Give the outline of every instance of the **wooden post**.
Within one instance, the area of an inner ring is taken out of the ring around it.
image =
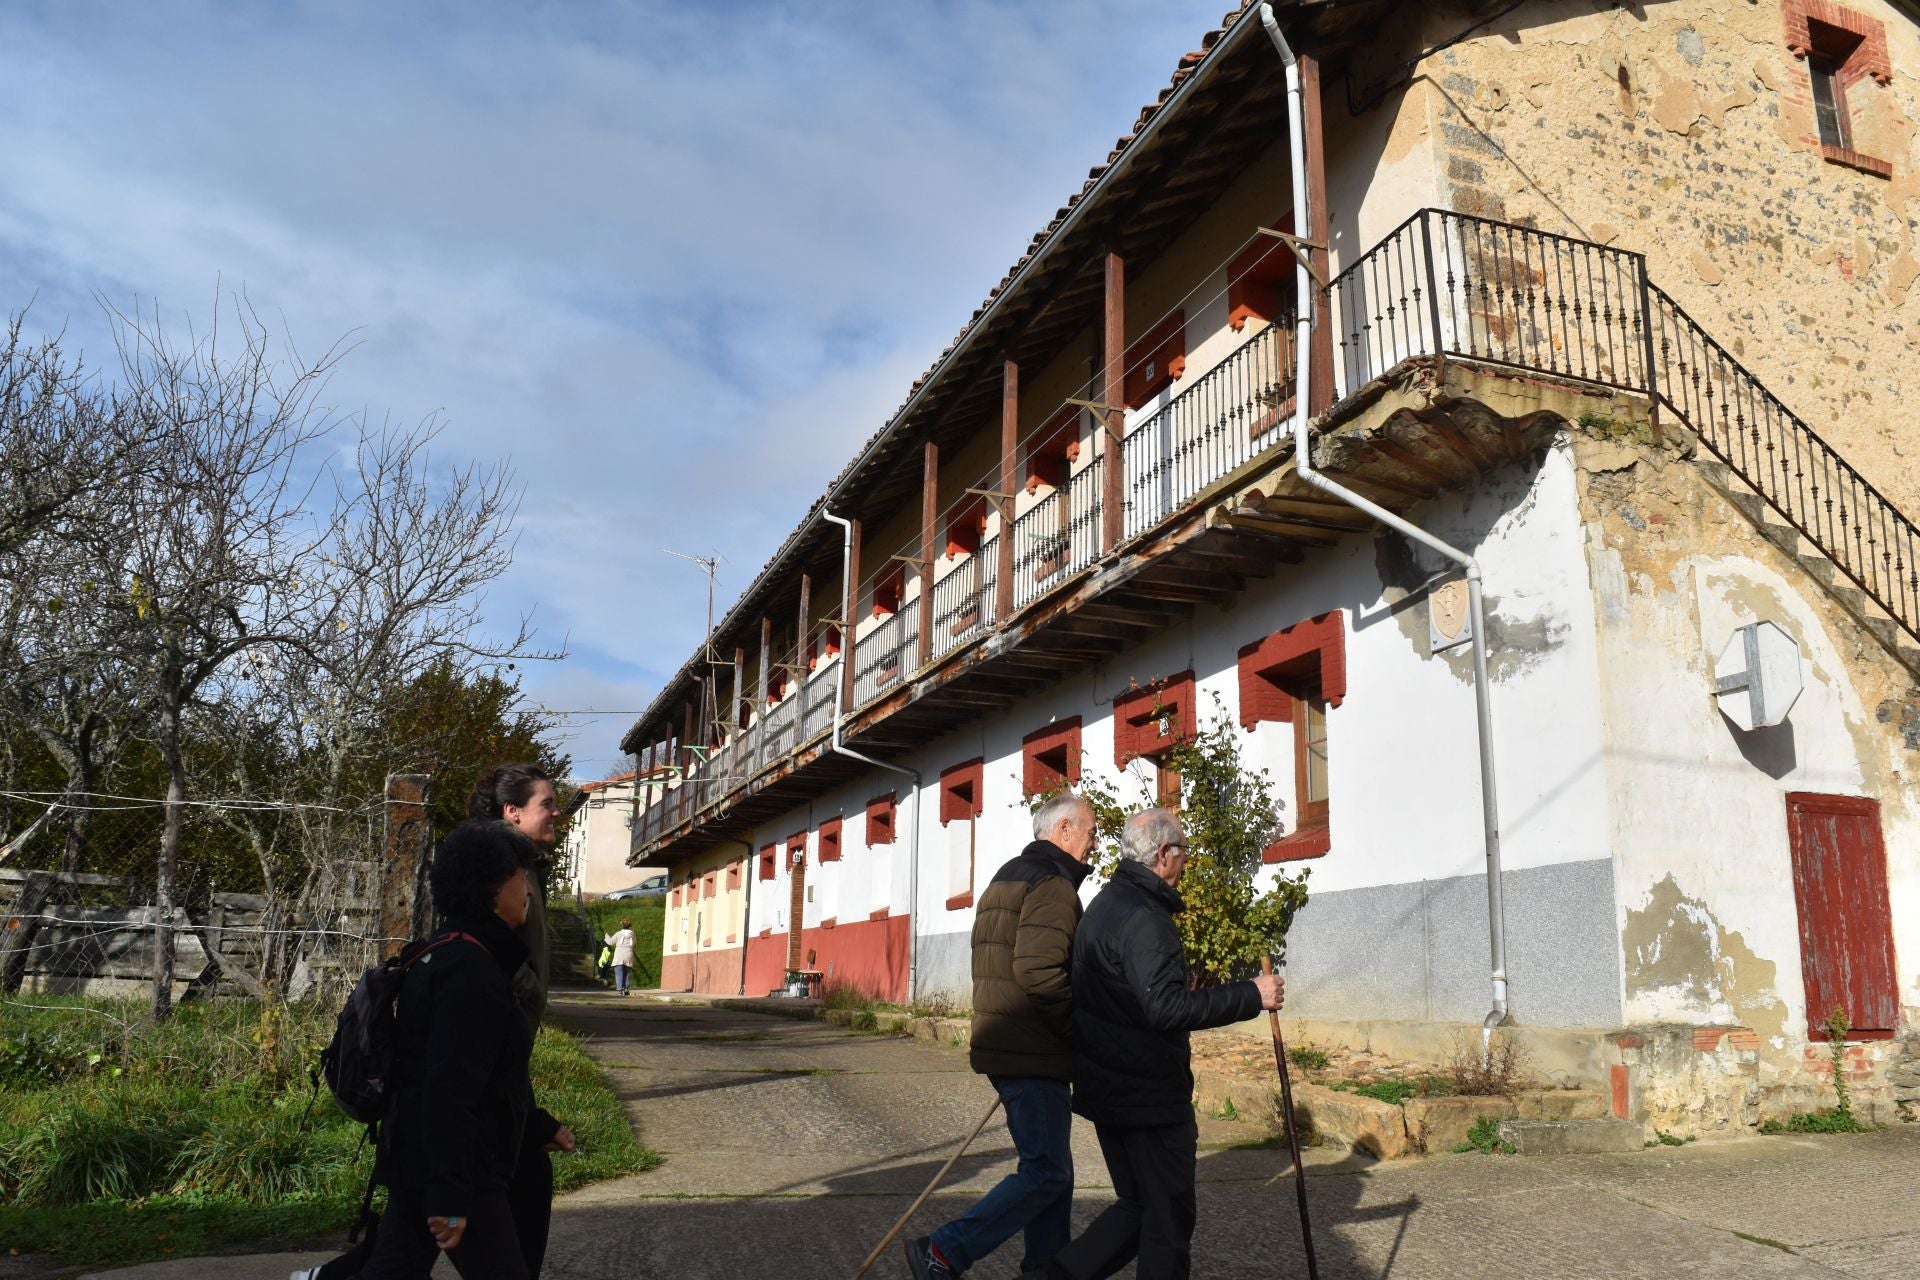
[[[382,863],[379,949],[382,957],[397,954],[408,939],[424,936],[432,921],[432,905],[426,877],[431,841],[430,811],[432,780],[429,775],[406,774],[388,776],[385,789],[385,855]]]
[[[924,445],[923,462],[923,486],[919,616],[920,622],[915,667],[924,668],[931,659],[931,644],[934,614],[933,607],[934,568],[938,515],[938,446],[930,441]]]
[[[683,770],[690,770],[694,763],[695,757],[693,751],[695,739],[697,712],[695,703],[691,700],[683,702],[683,730],[680,740],[680,765]]]
[[[733,662],[733,676],[734,706],[730,718],[730,729],[734,734],[743,731],[752,704],[745,683],[745,652],[743,646],[736,646]]]
[[[1018,444],[1019,412],[1018,366],[1013,360],[1004,360],[1000,444],[1001,455],[998,490],[1002,497],[996,500],[1000,529],[997,551],[997,574],[995,616],[997,626],[1005,627],[1013,611],[1015,553],[1013,531],[1015,509],[1016,455]],[[1060,499],[1064,507],[1066,499],[1063,492]]]
[[[1328,243],[1330,221],[1326,200],[1327,187],[1321,69],[1317,55],[1302,51],[1298,55],[1301,90],[1307,194],[1308,225],[1297,234],[1322,244]],[[1311,385],[1308,408],[1310,416],[1317,416],[1332,406],[1334,393],[1333,340],[1330,295],[1315,284],[1317,315],[1312,331],[1309,353]],[[1331,280],[1328,252],[1316,249],[1307,251],[1318,278]]]
[[[759,663],[759,686],[755,694],[755,706],[763,720],[766,714],[766,700],[771,688],[771,676],[773,624],[771,617],[762,617]]]
[[[850,554],[843,594],[844,600],[841,623],[841,659],[842,703],[843,711],[850,710],[854,704],[855,650],[862,542],[862,527],[859,519],[850,519]]]
[[[1102,509],[1102,553],[1111,555],[1124,537],[1125,464],[1122,437],[1124,432],[1125,322],[1124,308],[1125,266],[1119,255],[1110,251],[1105,255],[1105,291],[1100,402],[1112,407],[1101,415],[1107,428],[1103,442]]]

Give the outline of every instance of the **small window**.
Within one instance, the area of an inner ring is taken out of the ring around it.
[[[759,879],[763,881],[775,880],[777,873],[777,845],[772,843],[761,846],[759,853]]]
[[[1851,149],[1851,140],[1845,108],[1844,94],[1837,80],[1838,65],[1826,58],[1815,55],[1808,62],[1812,93],[1820,141],[1825,145]]]
[[[1325,827],[1327,823],[1327,759],[1326,704],[1317,679],[1297,698],[1297,711],[1294,718],[1296,791],[1301,828]]]
[[[945,553],[949,559],[977,552],[985,532],[987,521],[987,507],[984,495],[971,495],[954,509],[948,523]]]
[[[741,885],[743,862],[736,861],[728,865],[726,887],[729,892],[739,889]]]
[[[1175,675],[1156,679],[1114,699],[1114,721],[1115,765],[1123,769],[1135,758],[1156,758],[1176,743],[1192,740],[1197,734],[1193,671],[1189,670]]]
[[[1082,407],[1069,405],[1063,408],[1044,424],[1025,445],[1025,489],[1030,496],[1043,485],[1056,489],[1065,484],[1082,449],[1081,420],[1085,411]]]
[[[896,793],[888,793],[868,801],[866,808],[866,842],[869,847],[894,843],[896,828]]]
[[[872,615],[876,618],[887,617],[899,611],[903,600],[906,577],[906,563],[896,560],[890,568],[882,572],[873,589],[872,602]]]
[[[701,897],[705,899],[711,899],[716,896],[717,886],[717,875],[712,871],[703,876]]]
[[[1079,782],[1081,770],[1081,721],[1077,716],[1049,725],[1026,736],[1023,741],[1022,764],[1023,790],[1028,797],[1036,796],[1064,786],[1073,786]]]
[[[821,863],[836,862],[841,859],[841,849],[842,819],[838,817],[821,822],[818,831],[818,858]]]
[[[1137,408],[1179,379],[1184,373],[1186,359],[1184,310],[1176,310],[1126,350],[1123,380],[1123,395],[1127,408]]]
[[[940,822],[944,825],[956,820],[969,820],[979,817],[983,811],[983,759],[977,758],[942,771],[940,782]]]

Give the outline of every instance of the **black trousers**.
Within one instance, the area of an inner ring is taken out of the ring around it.
[[[1059,1280],[1104,1280],[1138,1257],[1137,1280],[1188,1280],[1191,1268],[1191,1240],[1197,1217],[1196,1182],[1197,1122],[1191,1119],[1176,1125],[1148,1128],[1117,1128],[1097,1124],[1097,1135],[1118,1199],[1056,1256],[1047,1271]]]
[[[469,1208],[468,1225],[459,1245],[447,1254],[462,1280],[528,1280],[520,1241],[504,1190],[476,1193]],[[418,1191],[392,1190],[369,1256],[359,1274],[360,1280],[428,1280],[440,1250],[428,1228],[423,1199]]]
[[[539,1280],[550,1233],[554,1187],[551,1158],[543,1145],[529,1136],[523,1136],[518,1161],[506,1193],[508,1204],[516,1227],[527,1280]]]

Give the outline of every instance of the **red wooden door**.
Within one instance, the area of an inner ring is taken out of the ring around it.
[[[1789,792],[1787,802],[1791,858],[1801,944],[1810,1038],[1825,1038],[1824,1022],[1836,1006],[1846,1009],[1854,1039],[1891,1038],[1897,1025],[1898,1005],[1886,867],[1878,802],[1864,798]]]

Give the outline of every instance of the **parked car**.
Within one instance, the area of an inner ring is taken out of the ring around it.
[[[607,894],[606,899],[612,901],[657,897],[664,897],[667,891],[668,878],[666,874],[660,874],[648,878],[638,885]]]

